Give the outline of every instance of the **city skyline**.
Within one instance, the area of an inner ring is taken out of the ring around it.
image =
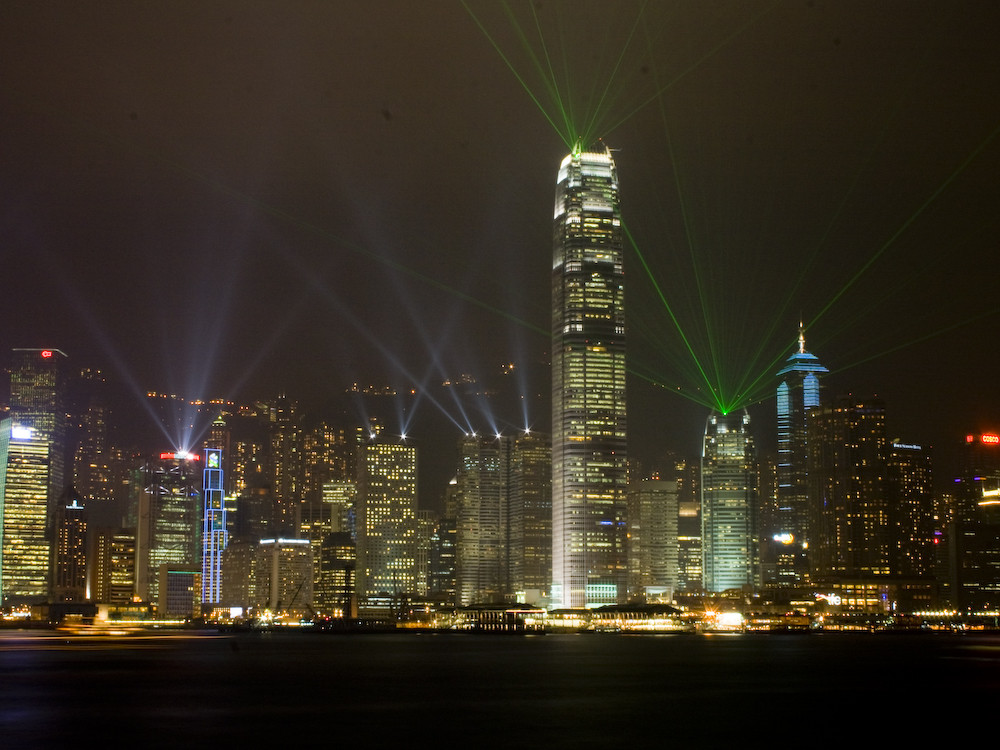
[[[6,71],[0,133],[10,146],[1,181],[9,271],[4,277],[2,352],[15,347],[58,346],[82,366],[100,366],[138,395],[148,390],[247,399],[285,392],[321,405],[332,383],[371,382],[426,389],[467,372],[483,380],[504,362],[525,363],[515,377],[536,368],[524,392],[546,392],[547,337],[550,168],[566,148],[491,43],[491,38],[551,114],[553,107],[516,30],[493,3],[438,4],[420,11],[388,2],[372,9],[250,5],[102,11],[4,8],[0,59]],[[559,78],[560,92],[576,100],[575,121],[596,113],[623,177],[623,217],[637,244],[628,246],[631,434],[638,451],[696,450],[707,408],[690,400],[701,380],[656,292],[658,285],[700,357],[715,350],[723,371],[757,360],[771,394],[778,365],[794,350],[794,325],[804,317],[813,350],[830,369],[827,388],[885,398],[889,429],[905,440],[945,447],[969,430],[990,428],[1000,410],[994,386],[996,306],[969,281],[996,274],[995,180],[1000,116],[989,7],[914,3],[905,17],[858,3],[829,8],[782,2],[770,6],[664,9],[625,5],[611,18],[602,5],[550,3],[537,10],[540,34],[574,74]],[[442,441],[451,452],[464,419],[456,405],[422,398],[413,411],[459,422]],[[615,84],[601,108],[580,93],[590,81]],[[754,425],[769,433],[771,401],[753,410]],[[521,29],[533,27],[532,13],[518,6],[511,15]],[[534,401],[526,420],[544,423],[548,403]]]
[[[883,5],[866,2],[481,0],[277,3],[254,0],[97,5],[60,2],[0,6],[0,253],[0,375],[10,374],[10,399],[0,407],[0,737],[25,747],[87,743],[96,730],[190,745],[288,737],[390,745],[445,717],[447,738],[479,737],[498,726],[525,727],[534,741],[561,745],[631,743],[698,740],[713,747],[746,741],[763,721],[807,718],[848,695],[860,707],[886,706],[886,679],[922,675],[894,739],[960,738],[982,722],[995,691],[1000,607],[1000,307],[989,285],[1000,273],[1000,98],[999,9],[980,0]],[[851,729],[884,734],[887,712],[867,710]]]

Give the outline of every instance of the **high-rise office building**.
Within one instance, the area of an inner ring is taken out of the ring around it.
[[[703,584],[706,591],[722,591],[760,585],[760,576],[755,514],[756,504],[756,459],[754,442],[749,430],[749,415],[745,412],[724,415],[712,413],[706,423],[701,468]]]
[[[678,486],[678,509],[677,532],[678,549],[677,590],[689,592],[702,590],[702,557],[700,475],[700,463],[676,460],[674,473]]]
[[[808,438],[809,444],[810,527],[809,554],[810,576],[816,581],[869,579],[873,576],[887,576],[891,573],[892,537],[886,479],[887,468],[886,451],[885,408],[879,399],[864,400],[844,395],[833,403],[813,410],[810,417]]]
[[[271,404],[268,412],[269,424],[269,473],[276,511],[277,536],[298,537],[299,513],[302,496],[302,430],[296,404],[285,396],[280,396]]]
[[[68,395],[69,379],[67,355],[58,349],[14,349],[10,383],[10,415],[15,425],[32,428],[36,437],[50,444],[48,483],[48,505],[50,517],[66,484],[66,463],[68,459],[68,444],[69,412]]]
[[[165,452],[145,462],[142,473],[142,490],[139,496],[136,533],[136,592],[143,600],[158,601],[161,566],[201,571],[201,535],[200,490],[203,480],[200,456],[189,453]]]
[[[430,510],[423,509],[416,512],[415,529],[415,593],[420,597],[428,597],[430,590],[432,548],[434,546],[438,521],[438,514]]]
[[[677,585],[679,556],[678,535],[679,507],[679,488],[677,480],[655,476],[635,481],[630,487],[628,496],[629,562],[630,598],[644,599],[649,597],[666,595],[670,599]]]
[[[772,582],[796,583],[808,574],[803,555],[809,540],[809,507],[808,464],[809,460],[808,425],[809,413],[820,406],[820,375],[829,371],[805,347],[804,328],[800,325],[797,350],[787,359],[785,365],[776,375],[782,379],[776,390],[776,401],[778,436],[778,459],[776,467],[775,509],[773,513],[768,513],[768,526],[763,529],[769,576]]]
[[[257,548],[256,583],[257,601],[253,603],[259,607],[265,606],[274,613],[302,617],[306,617],[315,614],[313,606],[313,566],[312,549],[308,539],[262,539]]]
[[[333,481],[345,482],[354,480],[354,456],[355,444],[349,431],[343,428],[334,427],[323,421],[312,429],[304,433],[302,440],[302,496],[305,501],[319,500],[324,494],[326,484]]]
[[[79,495],[71,488],[67,488],[57,505],[56,514],[53,520],[54,538],[52,562],[52,599],[58,602],[77,602],[86,600],[87,572],[87,511]]]
[[[316,611],[328,616],[357,617],[355,589],[356,546],[349,533],[343,532],[334,532],[327,535],[321,543],[321,557],[318,563],[314,560],[314,596]],[[319,571],[318,577],[315,572],[318,567]]]
[[[935,516],[931,453],[928,447],[896,440],[888,444],[887,454],[887,488],[892,529],[892,572],[896,575],[908,578],[928,578],[933,576],[935,559]]]
[[[551,455],[547,436],[525,433],[514,437],[465,435],[459,442],[459,466],[451,489],[456,521],[455,550],[458,602],[464,605],[517,599],[538,602],[544,598],[551,581]]]
[[[580,144],[561,163],[557,181],[554,216],[552,362],[553,394],[552,444],[553,566],[551,602],[555,608],[599,606],[623,600],[626,593],[625,504],[626,482],[626,374],[623,240],[616,168],[610,150],[601,142],[587,148]]]
[[[66,486],[65,477],[68,448],[68,376],[66,355],[58,349],[13,349],[10,385],[10,418],[4,422],[0,440],[0,538],[0,594],[4,599],[41,600],[50,594],[52,541],[55,535],[53,523],[58,511],[58,500]]]
[[[135,591],[135,568],[136,556],[134,530],[114,527],[95,528],[90,535],[88,559],[88,598],[96,602],[116,604],[126,604],[131,601]]]
[[[354,564],[356,555],[348,524],[349,513],[354,501],[355,485],[353,481],[327,481],[323,485],[321,498],[310,492],[302,503],[300,528],[302,537],[310,540],[313,554],[314,588],[317,610],[326,613],[332,608],[343,609],[344,599],[340,583],[333,584],[320,582],[324,572],[334,571],[335,577],[341,576],[343,569],[343,541],[341,535],[345,535],[351,542],[350,563],[351,573],[350,577],[352,592],[354,583]],[[337,537],[337,542],[332,548],[326,543],[332,536]],[[327,564],[326,556],[328,552],[337,556]],[[330,595],[330,585],[334,593]]]
[[[109,501],[113,493],[110,447],[108,437],[108,420],[109,416],[107,384],[100,370],[88,369],[80,373],[80,431],[73,464],[73,484],[76,490],[85,501],[99,499],[103,502]]]
[[[954,477],[952,503],[943,520],[940,549],[942,578],[946,579],[945,594],[950,605],[962,611],[987,612],[1000,609],[1000,434],[996,430],[965,435],[961,452],[962,467],[958,477]]]
[[[358,446],[358,476],[356,510],[357,567],[356,582],[360,609],[372,612],[384,612],[391,609],[402,598],[413,594],[416,586],[415,563],[415,521],[417,490],[417,448],[404,442],[390,443],[377,438]]]
[[[278,511],[269,487],[265,486],[259,486],[244,489],[236,500],[236,518],[233,527],[233,539],[258,542],[263,538],[275,536],[275,532],[279,525],[275,521]]]
[[[458,603],[463,606],[476,603],[500,602],[508,591],[506,551],[509,497],[511,438],[467,434],[459,440],[459,463],[457,475],[457,525],[456,556]]]
[[[506,553],[511,588],[514,593],[524,592],[526,602],[538,604],[546,595],[552,580],[552,476],[551,447],[548,434],[526,433],[515,437],[511,455],[510,506],[508,514],[508,538]]]
[[[457,599],[456,572],[456,554],[457,524],[454,515],[446,515],[438,520],[431,536],[430,554],[428,576],[428,596],[440,601],[454,604]]]
[[[4,603],[12,601],[42,601],[48,596],[51,547],[48,531],[48,499],[50,486],[52,445],[42,431],[7,418],[0,423],[0,533],[0,596]]]
[[[226,606],[243,608],[261,616],[267,609],[275,617],[292,618],[311,617],[328,612],[317,611],[314,604],[312,548],[308,539],[265,538],[257,542],[235,541],[224,550],[223,556],[221,601]]]

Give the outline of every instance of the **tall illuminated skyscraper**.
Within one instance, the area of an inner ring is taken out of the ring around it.
[[[887,489],[887,442],[884,404],[877,398],[863,400],[847,395],[815,410],[809,421],[809,453],[810,519],[809,563],[812,580],[861,579],[890,575],[893,533]]]
[[[777,374],[782,380],[776,391],[778,433],[777,494],[777,528],[766,530],[772,533],[791,535],[799,544],[808,541],[808,456],[807,425],[809,412],[820,406],[820,383],[817,375],[828,372],[813,354],[805,350],[804,328],[800,325],[798,348],[786,361],[785,365]]]
[[[721,591],[759,585],[760,581],[755,512],[756,508],[756,459],[753,439],[749,432],[749,417],[745,412],[725,415],[712,413],[706,422],[701,473],[703,569],[703,584],[706,591]]]
[[[415,522],[417,487],[417,455],[415,447],[407,444],[382,442],[376,439],[359,446],[356,521],[357,559],[357,586],[359,605],[371,613],[391,609],[401,597],[411,595],[416,591]]]
[[[50,592],[52,558],[53,523],[59,498],[65,487],[68,424],[67,409],[67,356],[59,349],[13,349],[10,385],[10,419],[4,421],[0,436],[0,580],[0,592],[4,599],[39,600],[46,598]]]
[[[526,433],[515,438],[511,456],[511,472],[510,505],[506,554],[512,592],[525,592],[525,602],[536,603],[548,592],[552,579],[552,489],[551,448],[548,435]]]
[[[586,149],[580,142],[562,162],[558,173],[554,217],[552,363],[553,390],[552,461],[553,554],[551,603],[555,608],[599,606],[623,600],[626,593],[625,504],[626,482],[626,376],[623,241],[616,168],[609,149],[601,141]]]
[[[46,441],[51,447],[48,506],[51,513],[65,487],[67,451],[67,435],[69,426],[67,393],[69,384],[68,356],[59,349],[13,349],[10,388],[10,414],[15,424],[33,429],[36,436]]]
[[[676,478],[662,478],[658,475],[635,482],[629,492],[628,526],[629,530],[629,569],[630,591],[632,597],[647,597],[667,592],[670,599],[677,586],[679,557],[678,532],[679,510],[679,483]]]
[[[52,554],[52,599],[59,602],[66,601],[84,601],[86,597],[87,555],[87,512],[78,494],[71,488],[67,488],[61,498],[52,524],[54,536]]]
[[[222,552],[228,543],[222,462],[222,449],[208,448],[205,451],[205,463],[203,471],[203,505],[201,602],[211,604],[221,602],[221,572]]]
[[[456,546],[458,591],[458,603],[464,606],[475,603],[503,601],[503,594],[508,593],[508,567],[505,563],[509,514],[510,456],[513,440],[509,437],[487,437],[469,434],[459,440],[459,463],[457,475],[458,505],[458,525]]]
[[[201,551],[200,547],[201,487],[204,479],[199,455],[182,452],[164,452],[156,459],[149,459],[142,468],[143,489],[138,499],[136,539],[136,594],[145,600],[156,601],[160,595],[159,589],[161,566],[200,570]]]
[[[48,504],[51,446],[42,434],[33,427],[16,424],[9,418],[0,422],[0,596],[5,604],[11,601],[40,601],[46,598],[49,588],[49,569],[51,545],[47,532]]]

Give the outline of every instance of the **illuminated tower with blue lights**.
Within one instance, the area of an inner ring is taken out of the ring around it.
[[[205,452],[205,461],[203,473],[203,512],[201,602],[208,604],[220,603],[221,599],[221,571],[222,553],[228,542],[221,449],[207,448]]]
[[[551,605],[555,608],[595,607],[622,601],[626,593],[625,505],[626,501],[626,375],[623,240],[616,167],[609,149],[600,141],[588,148],[579,143],[562,162],[558,174],[554,215],[552,368],[553,387],[552,454],[552,578]]]
[[[776,468],[777,528],[767,530],[787,543],[799,547],[809,539],[808,470],[809,456],[807,429],[809,413],[820,406],[820,375],[829,371],[805,347],[804,329],[800,323],[798,348],[786,361],[785,365],[777,374],[782,380],[776,391],[778,440],[778,460]]]

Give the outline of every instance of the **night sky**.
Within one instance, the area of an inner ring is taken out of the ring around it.
[[[795,343],[800,315],[807,323],[807,346],[830,370],[827,389],[885,398],[891,436],[948,449],[969,430],[1000,426],[998,327],[1000,264],[1000,56],[995,43],[1000,13],[991,2],[652,2],[511,2],[242,2],[113,3],[5,2],[0,10],[0,353],[21,346],[57,347],[139,393],[152,389],[196,397],[267,398],[283,391],[317,411],[357,381],[429,393],[411,403],[411,428],[430,462],[450,462],[459,424],[488,427],[474,398],[446,399],[439,383],[463,373],[525,393],[531,425],[548,428],[547,380],[552,208],[556,171],[566,151],[560,109],[544,84],[549,70],[578,133],[590,115],[618,162],[624,219],[636,242],[626,255],[632,453],[652,461],[668,448],[696,453],[712,386],[757,397],[773,392],[776,371]],[[773,398],[750,407],[764,447],[773,445]],[[709,378],[702,380],[672,320],[671,311]],[[507,361],[517,362],[516,376],[499,375]],[[500,423],[523,421],[509,410]]]

